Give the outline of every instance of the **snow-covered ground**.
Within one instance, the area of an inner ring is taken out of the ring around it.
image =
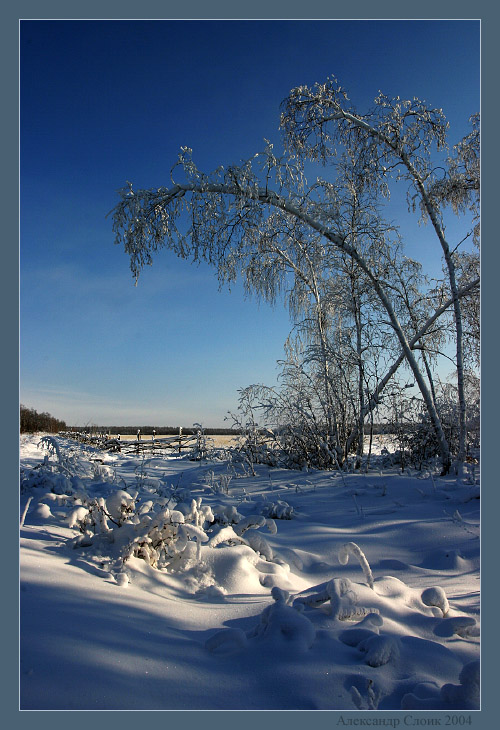
[[[256,476],[245,475],[243,464],[230,471],[228,463],[105,453],[62,439],[45,441],[51,453],[38,448],[39,436],[21,437],[21,519],[30,499],[20,538],[20,709],[245,709],[312,710],[479,709],[479,489],[474,477],[463,480],[422,471],[402,474],[380,455],[367,474],[285,470],[256,466]]]

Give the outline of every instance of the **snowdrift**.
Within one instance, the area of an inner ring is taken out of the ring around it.
[[[479,710],[479,489],[476,481],[376,468],[368,473],[302,472],[256,467],[257,476],[232,472],[229,480],[227,461],[193,462],[186,458],[106,453],[65,439],[21,437],[20,571],[21,587],[21,709],[310,709],[375,710],[410,709]]]

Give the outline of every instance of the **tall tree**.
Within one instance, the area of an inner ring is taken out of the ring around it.
[[[352,151],[364,168],[366,184],[385,197],[389,192],[389,181],[393,173],[408,183],[408,199],[411,207],[420,209],[424,218],[430,220],[442,250],[447,270],[455,317],[457,386],[460,408],[460,435],[457,463],[463,463],[465,455],[466,410],[463,356],[463,327],[454,255],[446,238],[441,206],[449,203],[456,213],[472,210],[477,216],[479,188],[479,114],[471,118],[473,129],[454,149],[454,156],[448,158],[448,167],[443,177],[438,180],[432,155],[433,148],[445,149],[448,125],[441,109],[431,109],[419,99],[403,100],[399,97],[391,98],[381,94],[376,98],[374,108],[365,114],[358,114],[344,90],[334,78],[313,87],[302,86],[294,88],[283,104],[282,123],[288,150],[300,156],[329,163],[336,158],[339,145]]]
[[[284,290],[289,274],[295,279],[289,306],[299,308],[313,301],[320,347],[324,350],[322,370],[327,400],[331,381],[328,374],[327,339],[324,327],[328,299],[325,284],[333,276],[340,261],[347,256],[378,300],[419,387],[439,444],[444,472],[448,471],[451,463],[450,450],[430,391],[409,340],[412,333],[406,332],[398,318],[392,293],[380,272],[376,259],[365,252],[343,219],[340,190],[346,190],[342,176],[337,184],[319,179],[308,186],[301,157],[333,158],[333,151],[326,143],[334,140],[323,131],[329,121],[337,121],[337,136],[360,171],[357,176],[358,194],[366,190],[386,192],[387,169],[382,163],[396,167],[403,163],[417,189],[425,193],[424,202],[430,199],[423,184],[427,168],[422,162],[420,148],[429,149],[432,141],[444,144],[444,125],[439,114],[419,103],[407,110],[406,103],[391,112],[395,120],[399,119],[400,142],[395,141],[398,128],[384,122],[378,130],[365,120],[339,108],[330,118],[318,115],[324,93],[299,93],[295,89],[286,103],[282,123],[289,151],[282,159],[275,155],[272,144],[267,143],[264,151],[238,166],[220,167],[208,175],[199,171],[193,161],[190,148],[183,148],[172,171],[170,187],[151,190],[134,190],[130,183],[120,191],[120,200],[113,212],[116,243],[122,244],[130,257],[132,271],[137,281],[141,268],[152,263],[154,253],[164,245],[181,257],[204,260],[216,267],[220,284],[233,281],[240,271],[247,287],[272,302]],[[452,300],[459,334],[460,310],[458,291],[451,262]],[[328,409],[330,436],[338,448],[332,404]],[[427,210],[439,235],[441,229],[436,218],[436,206],[429,203]],[[338,91],[331,96],[329,83],[325,87],[337,106]],[[388,109],[388,102],[379,97],[378,104]],[[370,219],[380,228],[380,220],[375,216]],[[417,118],[415,128],[407,122]],[[312,135],[318,139],[312,143],[307,142]],[[394,138],[387,150],[383,147]]]

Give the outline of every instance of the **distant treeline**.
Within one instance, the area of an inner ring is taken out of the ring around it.
[[[136,435],[139,428],[143,436],[152,435],[154,429],[156,436],[167,435],[179,435],[179,426],[175,427],[169,426],[164,427],[156,426],[99,426],[93,425],[84,427],[78,426],[70,427],[70,430],[80,432],[82,431],[96,433],[105,433],[125,435]],[[203,430],[206,435],[236,435],[240,432],[236,430],[227,428],[204,428]],[[191,427],[182,427],[182,435],[189,435],[196,434],[198,429]]]
[[[67,428],[65,421],[60,420],[45,412],[39,413],[34,409],[20,404],[20,433],[30,433],[41,432],[56,433]]]
[[[96,433],[96,434],[108,432],[113,435],[136,435],[139,428],[143,436],[152,435],[154,429],[156,436],[164,436],[179,435],[179,426],[118,426],[114,425],[108,426],[98,426],[94,424],[92,425],[70,427],[70,430],[78,432]],[[205,435],[238,435],[241,431],[229,428],[208,428],[203,428]],[[393,430],[390,424],[373,424],[373,434],[387,433],[391,433]],[[197,429],[193,427],[182,427],[182,435],[191,435],[197,433]],[[369,434],[370,430],[370,426],[365,423],[365,434]]]
[[[179,426],[118,426],[114,425],[108,426],[99,426],[95,424],[68,427],[65,421],[57,419],[48,413],[39,413],[34,409],[20,404],[20,433],[30,433],[42,431],[52,433],[63,431],[85,432],[98,434],[103,433],[126,435],[136,435],[139,428],[143,436],[153,435],[153,429],[157,436],[170,436],[179,434]],[[217,427],[208,427],[203,429],[206,435],[222,435],[235,436],[242,432],[237,429]],[[387,433],[395,431],[389,423],[375,423],[372,428],[374,434]],[[198,428],[192,427],[182,427],[182,435],[189,435],[197,433]],[[370,424],[365,424],[364,432],[367,436],[370,431]]]

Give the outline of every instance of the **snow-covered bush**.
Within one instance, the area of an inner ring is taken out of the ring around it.
[[[242,544],[250,547],[268,561],[272,561],[274,556],[271,548],[265,539],[259,534],[251,534],[243,536],[249,529],[254,530],[266,526],[272,533],[276,528],[275,523],[260,516],[252,515],[233,525],[227,524],[219,529],[209,540],[208,546],[213,548],[223,544],[231,545]]]
[[[294,508],[285,501],[281,500],[274,501],[264,500],[264,501],[256,503],[255,508],[260,514],[269,518],[288,520],[292,519],[294,512]]]
[[[121,493],[105,500],[107,507],[111,502],[111,511],[118,520],[106,536],[106,542],[115,545],[124,564],[132,557],[140,558],[154,568],[177,567],[189,542],[193,541],[197,543],[196,554],[199,560],[201,542],[207,542],[208,537],[199,524],[204,522],[204,517],[194,508],[188,516],[189,522],[180,510],[171,509],[167,507],[156,512],[141,510],[134,511],[133,502],[127,493]]]
[[[234,530],[237,534],[241,536],[248,530],[253,529],[257,529],[266,525],[266,520],[263,516],[259,515],[250,515],[240,520],[235,526]]]
[[[214,522],[225,525],[226,524],[235,524],[239,522],[243,517],[237,510],[234,505],[217,505],[212,508],[214,518]]]
[[[127,492],[123,490],[117,490],[106,499],[106,508],[109,515],[118,526],[119,526],[135,513],[135,502],[132,496]]]
[[[38,465],[32,469],[21,468],[20,473],[20,485],[21,493],[27,493],[34,489],[48,489],[55,493],[59,494],[72,493],[73,489],[72,481],[68,475],[59,472],[56,466],[49,462],[44,461],[42,464]]]
[[[213,470],[209,470],[205,476],[205,481],[206,485],[210,490],[214,494],[229,494],[229,485],[232,479],[232,475],[228,473],[224,474],[218,474],[217,476]]]
[[[190,502],[186,501],[179,502],[175,505],[175,509],[184,515],[185,522],[189,523],[193,523],[200,527],[205,527],[214,523],[216,518],[210,505],[202,505],[202,498],[199,497],[195,499],[191,498]]]
[[[202,503],[202,497],[189,498],[189,492],[172,487],[168,489],[153,487],[144,468],[144,461],[140,468],[139,489],[116,489],[111,482],[101,483],[102,491],[109,491],[108,497],[90,497],[82,493],[67,515],[66,521],[69,527],[78,529],[81,533],[73,542],[74,548],[90,548],[102,555],[107,555],[123,566],[132,557],[142,559],[153,568],[177,570],[202,560],[201,547],[205,542],[210,549],[218,546],[247,545],[269,562],[273,560],[273,551],[264,538],[255,534],[246,534],[265,527],[272,533],[277,532],[274,521],[261,515],[242,516],[232,504],[212,508]],[[186,501],[177,501],[182,496]]]
[[[190,459],[194,461],[198,461],[215,458],[216,454],[215,452],[214,441],[208,437],[203,426],[198,423],[192,425],[196,433],[196,440],[191,450]]]

